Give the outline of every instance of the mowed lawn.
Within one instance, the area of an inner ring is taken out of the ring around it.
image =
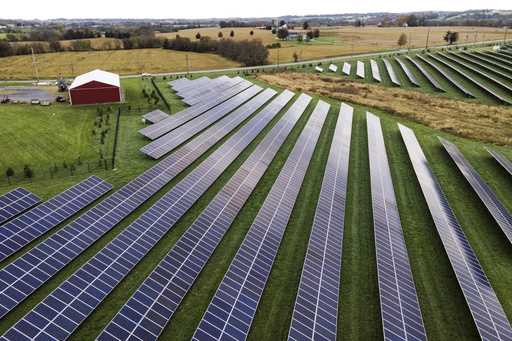
[[[239,64],[214,54],[201,53],[191,53],[158,49],[138,49],[134,50],[124,50],[77,52],[48,53],[37,56],[39,74],[40,78],[55,78],[59,76],[72,77],[98,68],[123,75],[149,72],[154,73],[193,70],[214,69],[240,66]],[[30,79],[34,76],[31,56],[14,56],[0,59],[0,79]]]

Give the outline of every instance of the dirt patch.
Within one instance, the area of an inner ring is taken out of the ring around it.
[[[266,82],[297,91],[302,91],[314,93],[344,101],[380,109],[399,116],[422,123],[427,126],[464,137],[505,145],[512,145],[512,108],[503,106],[495,106],[450,99],[417,91],[392,88],[369,84],[365,84],[335,77],[298,73],[280,73],[278,74],[261,74],[257,77]]]

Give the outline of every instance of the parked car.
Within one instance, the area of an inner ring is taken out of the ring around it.
[[[40,100],[36,99],[32,99],[30,103],[33,105],[38,105],[40,104]]]
[[[66,98],[63,96],[57,96],[56,98],[56,102],[60,103],[64,103],[66,102]]]
[[[46,100],[44,100],[40,102],[40,105],[43,106],[50,106],[51,104],[51,102]]]

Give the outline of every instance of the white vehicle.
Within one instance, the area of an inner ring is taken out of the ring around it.
[[[318,66],[314,68],[316,69],[315,70],[320,73],[323,73],[324,71],[324,69]]]
[[[328,67],[329,71],[336,73],[338,70],[338,66],[333,64],[330,64],[329,69]]]

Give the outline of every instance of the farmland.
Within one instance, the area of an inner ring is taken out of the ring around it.
[[[213,54],[188,53],[158,49],[142,49],[138,50],[122,50],[48,53],[37,56],[38,65],[40,76],[44,78],[54,78],[79,74],[100,67],[106,70],[122,74],[170,72],[193,70],[203,70],[234,67],[238,64]],[[425,47],[427,35],[429,35],[429,46],[444,45],[443,36],[450,27],[388,28],[368,27],[363,28],[347,27],[320,27],[321,35],[319,39],[309,42],[285,41],[280,42],[283,47],[269,50],[269,63],[293,62],[295,53],[299,60],[308,60],[361,53],[383,51],[396,49],[398,37],[402,33],[407,33],[409,42],[408,47]],[[234,30],[234,40],[259,39],[266,45],[278,42],[270,31],[253,28],[220,29],[216,28],[181,30],[177,33],[167,33],[157,34],[161,37],[173,38],[177,35],[194,39],[197,33],[217,39],[218,32],[222,30],[224,38],[229,38],[229,33]],[[13,56],[1,59],[0,70],[3,79],[29,79],[34,77],[31,56]],[[471,43],[481,41],[503,39],[504,31],[500,29],[488,28],[457,27],[460,37],[459,43]],[[112,48],[120,43],[116,39],[97,38],[91,40],[93,48],[101,49],[108,47]],[[64,40],[63,45],[67,46],[71,43]],[[189,61],[187,68],[186,55],[188,55]],[[254,35],[249,35],[252,30]]]
[[[478,256],[509,318],[512,314],[512,259],[509,245],[498,227],[438,142],[438,135],[455,142],[496,193],[508,209],[512,210],[511,180],[507,173],[488,156],[483,146],[491,146],[512,159],[510,136],[510,109],[373,85],[304,73],[275,74],[247,78],[263,87],[271,86],[278,90],[286,88],[311,94],[315,102],[321,98],[332,105],[300,192],[249,336],[249,340],[284,339],[287,335],[295,297],[323,175],[341,101],[345,101],[355,108],[349,171],[349,183],[344,238],[338,338],[352,340],[373,340],[382,338],[371,201],[365,111],[370,110],[381,118],[406,243],[428,337],[433,340],[478,339],[478,335],[430,215],[396,125],[397,121],[413,128],[470,242]],[[305,114],[294,128],[205,268],[162,335],[162,339],[187,340],[191,337],[228,267],[313,109],[310,105]],[[0,144],[0,161],[8,156],[10,162],[30,160],[30,151],[45,143],[53,147],[38,153],[41,159],[46,153],[48,160],[57,156],[60,140],[52,141],[51,127],[62,134],[63,139],[73,140],[67,154],[85,153],[96,146],[89,136],[77,142],[77,132],[92,125],[96,115],[96,108],[73,108],[58,106],[47,109],[8,105],[0,107],[0,118],[13,110],[20,116],[19,124],[15,116],[7,116],[17,127],[24,121],[23,129],[13,130],[19,142],[25,134],[30,137],[21,149],[15,144]],[[88,340],[96,337],[121,307],[239,167],[279,119],[278,115],[178,222],[78,329],[72,336],[71,340]],[[211,154],[210,150],[120,224],[105,235],[9,314],[0,323],[0,332],[4,331],[25,314],[176,184],[203,159]],[[100,170],[94,173],[112,183],[118,189],[143,171],[156,163],[141,155],[138,149],[147,143],[136,131],[144,126],[140,121],[140,112],[135,110],[121,114],[117,170]],[[88,175],[81,175],[36,179],[21,184],[46,199]],[[147,105],[140,92],[150,84],[139,79],[122,80],[129,104],[134,107]],[[158,77],[155,82],[176,113],[184,106],[166,84],[168,80]],[[20,185],[0,183],[0,194]],[[45,124],[52,109],[59,124]],[[15,155],[8,155],[12,148],[20,149]],[[217,149],[227,139],[223,139],[211,149]],[[42,125],[46,132],[38,132],[37,125]],[[29,246],[8,261],[20,256]]]

